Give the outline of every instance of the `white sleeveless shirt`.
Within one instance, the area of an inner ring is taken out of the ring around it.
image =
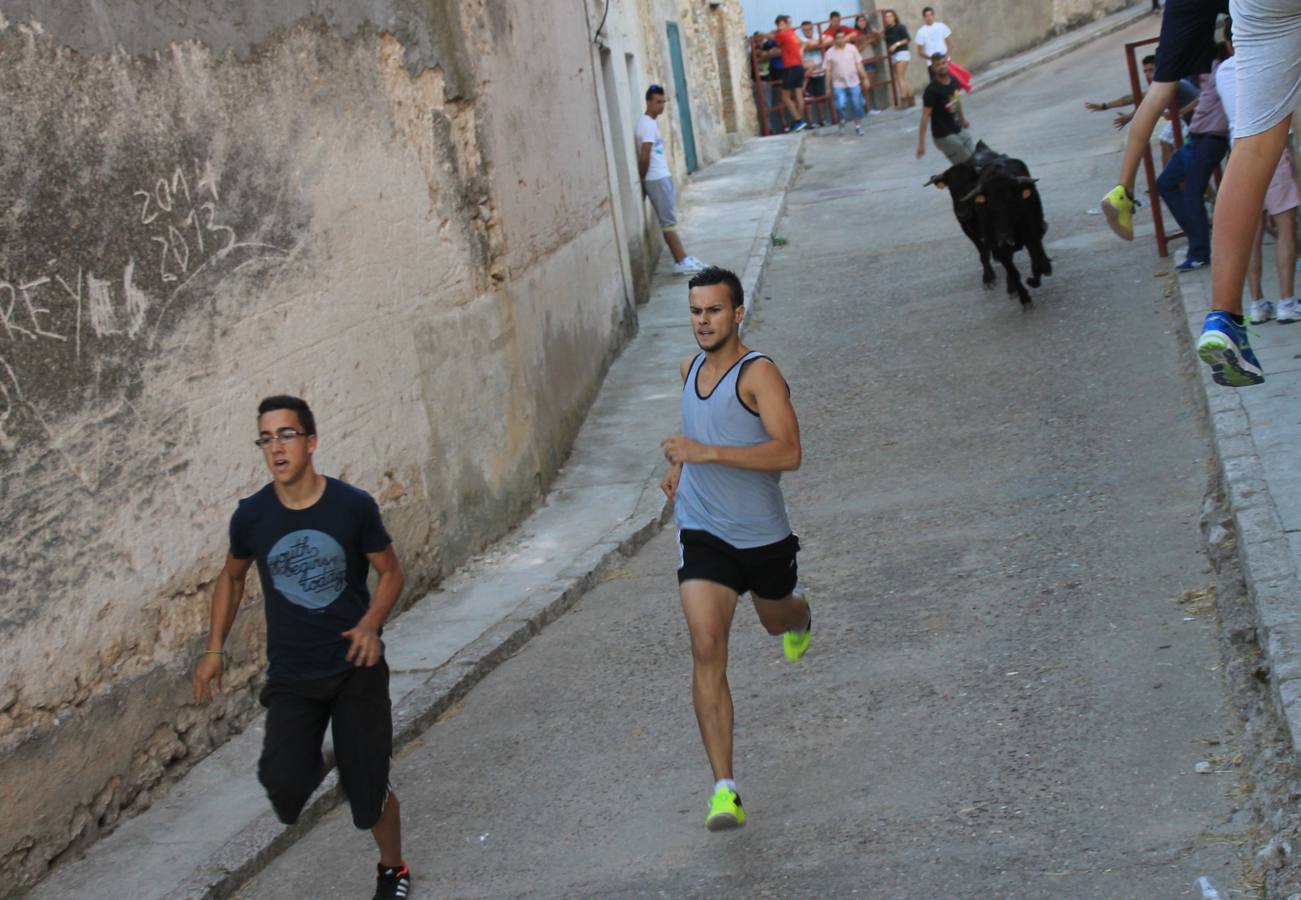
[[[679,529],[703,530],[738,548],[753,548],[778,542],[792,534],[780,485],[781,473],[748,470],[714,463],[684,463],[675,499],[675,520]],[[739,379],[744,363],[767,356],[752,350],[732,366],[707,397],[700,395],[697,380],[706,356],[703,352],[693,360],[682,393],[682,434],[704,444],[728,446],[753,446],[771,440],[758,414],[742,404],[739,393]]]

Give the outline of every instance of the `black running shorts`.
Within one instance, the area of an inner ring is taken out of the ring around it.
[[[1228,12],[1228,0],[1167,0],[1163,15],[1158,48],[1156,52],[1156,68],[1154,82],[1173,82],[1210,72],[1215,55],[1215,27],[1217,15]]]
[[[802,89],[804,84],[805,68],[801,65],[796,66],[787,66],[782,69],[782,87],[787,90]]]
[[[267,710],[263,749],[257,773],[281,822],[293,824],[323,776],[322,742],[327,724],[331,726],[341,785],[349,801],[354,823],[358,829],[370,829],[378,822],[388,794],[392,737],[391,707],[388,688],[389,670],[384,660],[371,667],[357,667],[337,676],[300,682],[271,681],[261,690],[260,701]]]
[[[773,544],[752,548],[738,548],[705,531],[686,529],[679,531],[680,566],[677,572],[679,584],[689,580],[705,580],[728,587],[739,595],[749,592],[761,599],[781,600],[793,593],[797,580],[797,554],[800,548],[798,537],[792,534]]]

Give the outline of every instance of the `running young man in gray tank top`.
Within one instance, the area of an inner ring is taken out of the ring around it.
[[[692,326],[701,353],[682,362],[682,432],[661,442],[669,465],[660,487],[674,503],[680,550],[678,581],[693,650],[693,698],[698,724],[715,780],[705,825],[712,831],[744,825],[745,815],[733,776],[733,705],[726,675],[728,636],[739,596],[749,591],[760,620],[771,635],[783,635],[784,654],[792,661],[802,658],[810,641],[811,613],[807,600],[795,595],[799,541],[791,531],[779,483],[781,471],[797,469],[802,461],[799,428],[787,385],[774,362],[741,344],[739,329],[745,312],[743,290],[733,272],[709,266],[689,281],[689,301]]]

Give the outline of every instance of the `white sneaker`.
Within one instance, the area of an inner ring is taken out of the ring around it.
[[[674,264],[673,268],[674,274],[694,274],[701,271],[707,267],[703,262],[692,256],[686,256],[682,261]]]
[[[1279,300],[1276,311],[1276,321],[1280,324],[1286,324],[1301,321],[1301,300],[1293,298]]]
[[[874,108],[868,111],[868,115],[881,115],[882,110]]]
[[[1252,303],[1250,307],[1250,322],[1253,324],[1261,324],[1266,322],[1275,317],[1276,311],[1274,302],[1269,300],[1259,300]]]
[[[861,125],[855,124],[855,133],[859,136],[864,136],[864,131]]]

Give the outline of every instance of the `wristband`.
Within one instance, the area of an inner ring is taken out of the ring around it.
[[[201,655],[219,655],[222,659],[223,671],[227,668],[228,664],[229,654],[223,650],[204,650]]]

